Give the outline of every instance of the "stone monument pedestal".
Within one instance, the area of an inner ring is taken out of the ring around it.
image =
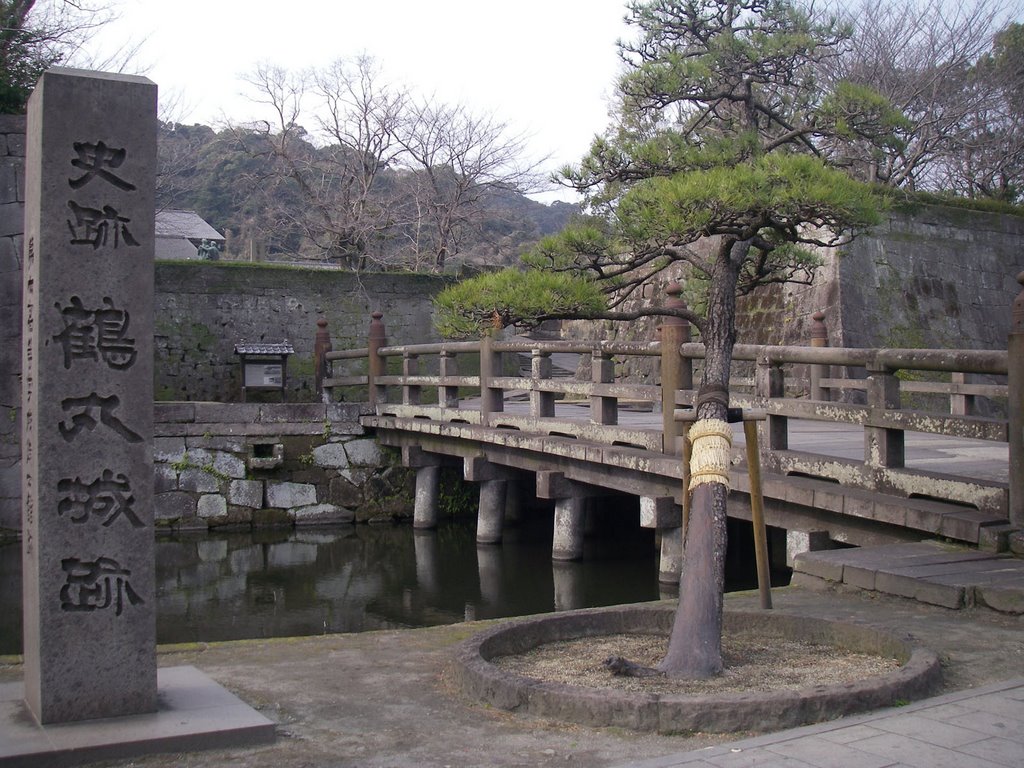
[[[273,743],[275,736],[275,725],[193,666],[158,669],[158,708],[153,713],[88,720],[42,726],[38,725],[24,703],[24,689],[21,683],[0,683],[0,768],[63,768],[101,760],[122,760],[160,752],[178,752]]]

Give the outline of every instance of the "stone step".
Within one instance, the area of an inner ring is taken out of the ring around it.
[[[985,552],[940,541],[928,541],[800,553],[794,562],[794,583],[814,586],[824,583],[894,595],[949,608],[986,607],[1003,613],[1024,614],[1024,560],[1011,555]]]

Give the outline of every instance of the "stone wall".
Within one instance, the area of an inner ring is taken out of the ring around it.
[[[24,117],[0,115],[0,319],[0,432],[0,528],[13,526],[20,518],[20,433],[22,298],[22,235],[24,220]]]
[[[1015,277],[1024,270],[1024,218],[1002,214],[991,214],[941,206],[921,206],[912,212],[889,212],[884,223],[842,247],[824,251],[811,285],[792,284],[769,286],[738,300],[737,335],[740,344],[808,345],[813,313],[824,311],[830,346],[1005,349],[1009,332],[1011,304],[1021,289]],[[592,339],[596,324],[605,338],[635,341],[657,340],[657,319],[630,323],[567,323],[569,336]],[[681,270],[644,287],[641,303],[661,304],[667,281],[685,277]],[[639,360],[627,374],[646,382],[656,376],[656,362]]]
[[[287,363],[288,400],[314,401],[313,346],[319,317],[327,318],[335,350],[365,347],[371,312],[382,311],[389,338],[402,343],[434,342],[431,299],[450,280],[436,275],[359,273],[228,262],[161,262],[156,267],[155,345],[156,349],[156,400],[238,402],[241,391],[240,365],[233,346],[239,342],[290,342],[296,350]],[[263,399],[279,399],[278,393],[260,393]]]
[[[154,467],[156,527],[174,530],[284,526],[392,519],[412,515],[413,475],[363,431],[357,418],[366,410],[357,404],[275,404],[157,403],[155,410]]]

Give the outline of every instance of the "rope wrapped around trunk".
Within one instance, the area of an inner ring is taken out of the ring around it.
[[[732,429],[728,422],[715,419],[703,419],[695,422],[689,429],[688,438],[692,447],[689,490],[706,483],[720,483],[729,488],[730,449],[732,442]]]

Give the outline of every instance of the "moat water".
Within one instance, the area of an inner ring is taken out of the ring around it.
[[[445,522],[435,531],[414,531],[411,525],[351,525],[323,528],[184,534],[156,539],[157,642],[172,643],[310,635],[426,626],[653,600],[675,595],[658,581],[658,558],[653,531],[637,527],[635,515],[616,515],[603,521],[598,535],[586,537],[583,560],[563,564],[550,560],[552,517],[543,514],[505,531],[502,545],[478,547],[475,542],[475,519]],[[21,545],[0,545],[0,655],[21,652]],[[752,554],[741,545],[750,535],[748,530],[730,531],[730,550],[726,571],[726,589],[746,589],[756,586]],[[773,583],[785,583],[789,574],[773,574]]]
[[[414,531],[410,525],[355,525],[326,528],[199,534],[157,538],[156,544],[157,639],[161,643],[172,643],[306,635],[423,626],[659,599],[658,564],[652,532],[626,525],[613,536],[588,541],[583,561],[554,564],[550,558],[551,522],[543,519],[529,525],[509,529],[501,546],[476,547],[474,521],[449,522],[430,532]],[[20,543],[0,547],[0,655],[21,652],[21,566]]]

